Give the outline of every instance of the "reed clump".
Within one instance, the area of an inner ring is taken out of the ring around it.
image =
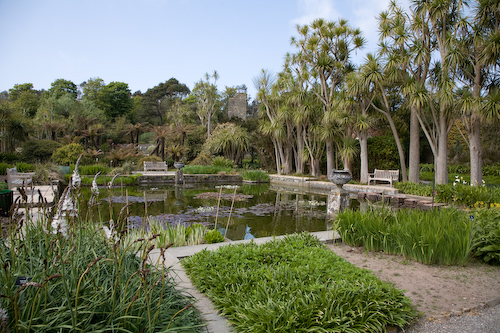
[[[452,265],[463,265],[469,260],[471,249],[471,221],[466,213],[454,208],[426,211],[404,209],[393,211],[388,208],[379,208],[373,207],[365,212],[348,210],[339,214],[335,223],[335,228],[340,234],[343,242],[355,246],[363,246],[366,251],[383,251],[389,254],[398,254],[425,264]]]
[[[123,229],[115,229],[113,224],[108,227],[75,217],[67,216],[67,224],[65,232],[55,229],[48,217],[37,221],[27,221],[23,228],[19,228],[19,221],[12,220],[10,234],[0,241],[0,287],[2,314],[8,321],[8,329],[12,332],[67,332],[71,331],[92,332],[114,331],[119,332],[155,332],[160,331],[193,332],[200,331],[203,324],[197,311],[192,305],[194,300],[178,291],[168,269],[159,265],[155,266],[148,264],[148,255],[154,247],[155,236],[130,242],[122,242]]]

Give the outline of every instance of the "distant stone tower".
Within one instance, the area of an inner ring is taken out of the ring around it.
[[[245,86],[237,87],[237,92],[234,97],[230,98],[228,104],[228,113],[229,119],[236,117],[246,120],[247,118],[247,95]]]

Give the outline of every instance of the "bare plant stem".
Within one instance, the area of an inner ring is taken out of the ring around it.
[[[237,188],[238,187],[235,187],[233,195],[232,202],[230,210],[226,227],[224,237],[226,237],[228,228],[229,226],[230,220],[232,213],[233,208],[236,194]]]
[[[221,185],[218,199],[218,202],[216,216],[214,228],[214,231],[217,227],[217,225],[219,210],[220,204],[222,192],[222,187]]]

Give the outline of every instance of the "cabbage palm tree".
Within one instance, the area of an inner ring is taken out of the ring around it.
[[[407,181],[406,162],[405,155],[401,141],[391,113],[393,109],[388,95],[389,89],[393,87],[394,80],[392,68],[386,63],[386,67],[383,67],[380,59],[368,54],[365,64],[360,68],[362,80],[366,89],[371,92],[373,97],[370,101],[370,105],[376,110],[385,116],[390,126],[397,146],[399,156],[401,172],[403,181]],[[377,99],[378,103],[374,100]]]
[[[437,184],[444,184],[448,183],[447,164],[448,151],[447,144],[448,135],[453,123],[456,98],[454,94],[455,83],[452,76],[451,65],[448,56],[454,45],[453,41],[463,20],[462,12],[466,3],[462,0],[413,0],[413,9],[420,25],[420,32],[431,40],[431,45],[435,45],[431,52],[436,51],[439,56],[439,61],[436,61],[431,69],[426,83],[429,87],[428,118],[424,120],[421,113],[419,120],[433,152],[435,165],[435,180]]]
[[[308,78],[308,83],[321,102],[322,102],[323,114],[330,112],[337,92],[340,88],[346,74],[353,70],[351,59],[352,54],[357,50],[363,47],[365,40],[362,38],[360,30],[349,27],[346,20],[340,20],[337,22],[329,22],[322,19],[317,19],[309,25],[300,26],[296,27],[299,34],[299,38],[292,38],[291,42],[299,51],[300,58],[309,68],[311,74]],[[333,134],[326,139],[327,165],[327,170],[333,169],[334,163],[334,155]]]
[[[452,40],[453,46],[448,53],[447,58],[448,62],[453,65],[462,88],[460,92],[460,106],[462,123],[467,134],[470,158],[470,183],[475,186],[482,184],[482,161],[481,128],[483,120],[492,116],[492,109],[488,109],[488,104],[483,101],[489,93],[495,94],[496,88],[490,89],[496,86],[494,75],[498,72],[500,53],[500,9],[497,1],[487,0],[482,0],[475,2],[474,17],[470,20],[463,19],[458,26],[459,33]]]

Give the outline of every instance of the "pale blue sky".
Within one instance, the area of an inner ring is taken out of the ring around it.
[[[258,0],[248,1],[226,0],[35,0],[0,0],[0,91],[8,90],[18,83],[33,83],[35,89],[49,89],[52,82],[60,77],[79,84],[92,77],[101,77],[106,83],[117,81],[128,83],[132,92],[139,90],[143,92],[173,77],[191,88],[207,73],[219,72],[218,89],[245,84],[252,99],[256,96],[252,81],[264,68],[276,73],[281,70],[285,53],[294,50],[290,45],[290,38],[296,35],[295,24],[307,24],[319,16],[329,20],[348,19],[351,26],[360,28],[368,42],[367,46],[358,56],[359,61],[368,52],[374,52],[378,38],[376,16],[388,6],[389,0]],[[404,7],[408,8],[409,0],[399,0]]]

